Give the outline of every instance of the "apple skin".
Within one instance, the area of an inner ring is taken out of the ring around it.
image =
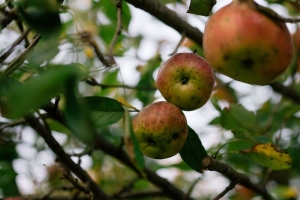
[[[188,134],[188,130],[187,121],[185,116],[183,112],[176,106],[168,102],[161,101],[159,102],[153,103],[145,107],[133,118],[132,123],[133,131],[136,138],[139,144],[140,149],[142,153],[148,157],[158,159],[162,159],[171,157],[177,154],[183,147],[185,143]]]
[[[166,100],[176,105],[183,110],[191,111],[199,108],[203,106],[209,99],[213,89],[215,81],[213,69],[211,67],[208,62],[198,55],[194,53],[179,53],[174,55],[162,64],[159,70],[157,77],[156,84],[158,89]]]
[[[293,56],[293,46],[291,36],[285,23],[278,22],[259,12],[254,8],[252,4],[244,0],[235,0],[219,10],[208,19],[204,32],[203,39],[203,49],[205,58],[215,70],[236,80],[250,84],[263,85],[269,84],[278,78],[288,68]]]

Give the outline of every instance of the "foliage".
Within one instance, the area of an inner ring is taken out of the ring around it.
[[[300,118],[299,91],[300,75],[298,63],[299,54],[296,46],[294,60],[280,80],[265,87],[248,85],[235,81],[216,73],[216,85],[210,100],[204,107],[192,112],[185,112],[189,126],[189,133],[184,148],[175,157],[164,160],[157,160],[144,157],[139,150],[137,141],[132,132],[131,119],[140,109],[154,102],[162,99],[155,86],[156,73],[161,63],[167,59],[173,51],[192,52],[203,44],[192,41],[192,27],[186,27],[186,32],[175,33],[176,41],[164,36],[165,25],[180,30],[172,22],[172,14],[149,7],[145,8],[131,0],[125,1],[117,0],[63,1],[14,0],[2,2],[0,11],[2,15],[0,37],[3,42],[0,47],[0,113],[0,197],[25,196],[41,199],[49,197],[98,199],[182,199],[188,197],[196,199],[210,199],[224,190],[228,199],[248,199],[266,194],[250,187],[250,192],[235,186],[240,179],[232,180],[229,174],[210,173],[217,177],[227,177],[235,189],[230,193],[226,192],[228,181],[224,180],[216,189],[214,183],[210,183],[213,192],[203,189],[208,186],[209,170],[221,172],[220,168],[203,168],[203,160],[209,156],[219,162],[220,166],[231,166],[238,176],[242,174],[257,182],[277,199],[296,199],[300,188],[296,183],[300,180]],[[213,12],[212,8],[216,2],[209,0],[191,1],[189,6],[185,0],[145,0],[145,4],[159,5],[164,9],[170,8],[191,23],[195,14],[207,16]],[[277,1],[276,5],[286,9],[293,17],[299,13],[299,5],[291,1]],[[154,16],[147,20],[148,16],[136,11],[143,9]],[[155,29],[149,34],[148,26]],[[158,19],[162,21],[167,25],[158,24]],[[61,159],[65,156],[73,159]],[[278,86],[285,88],[279,91]],[[146,19],[138,19],[140,15]]]

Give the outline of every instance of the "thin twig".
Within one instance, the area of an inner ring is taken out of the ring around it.
[[[95,86],[99,86],[103,89],[110,88],[124,88],[128,89],[143,90],[150,91],[155,90],[158,88],[151,86],[136,86],[122,85],[106,84],[102,84],[95,81],[97,80],[92,79],[89,79],[85,80],[85,82],[91,85]]]
[[[115,63],[113,56],[114,52],[113,52],[118,38],[121,34],[122,30],[122,0],[116,0],[117,19],[117,28],[113,37],[111,43],[109,47],[109,51],[108,56],[109,54],[109,60],[112,64],[113,61]]]
[[[168,55],[171,56],[177,53],[178,50],[183,41],[184,41],[185,37],[185,33],[184,31],[181,35],[181,38],[174,50],[171,54]]]
[[[63,163],[65,167],[75,174],[85,185],[89,190],[91,190],[95,199],[108,200],[110,199],[108,195],[102,191],[98,184],[94,182],[87,172],[82,169],[80,165],[78,165],[71,159],[69,155],[65,153],[64,149],[61,146],[55,139],[52,135],[52,133],[45,128],[40,122],[39,120],[31,116],[29,116],[25,118],[28,123],[45,141],[51,150],[58,156],[59,160]]]
[[[75,188],[72,186],[58,186],[54,188],[49,191],[45,196],[40,199],[43,200],[48,200],[53,193],[58,190],[71,190]],[[36,199],[35,197],[34,199]]]
[[[81,192],[82,192],[87,195],[90,196],[90,190],[89,190],[83,186],[79,184],[81,183],[78,182],[78,179],[74,178],[71,173],[72,172],[68,171],[65,173],[64,174],[63,178],[67,179],[75,188]]]
[[[29,46],[25,49],[23,53],[13,60],[10,64],[3,72],[3,73],[5,76],[9,76],[12,73],[20,66],[21,66],[26,59],[28,55],[33,49],[39,41],[41,38],[41,36],[39,35],[37,35]]]
[[[200,177],[196,179],[190,187],[186,194],[186,198],[185,196],[184,200],[188,200],[194,188],[198,182],[200,179],[201,181],[201,177]]]
[[[139,180],[139,177],[136,178],[132,180],[117,192],[112,195],[111,194],[111,198],[120,198],[122,195],[123,194],[132,190],[133,187],[137,180]]]
[[[19,125],[27,123],[26,122],[26,120],[20,120],[18,121],[17,121],[10,123],[5,124],[1,126],[0,127],[0,132],[4,130],[3,129],[10,127],[18,126]]]
[[[206,156],[202,161],[202,165],[204,169],[218,172],[222,174],[233,182],[237,181],[238,179],[238,183],[252,190],[263,197],[266,200],[273,200],[273,198],[267,191],[263,186],[257,184],[252,182],[249,178],[249,177],[244,174],[240,173],[235,170],[229,165],[225,163],[216,160],[209,156]]]
[[[167,196],[175,200],[181,200],[186,197],[185,193],[183,192],[168,181],[166,179],[162,178],[159,176],[154,172],[145,167],[142,172],[133,163],[126,152],[122,149],[119,148],[99,134],[95,133],[96,138],[95,141],[95,145],[94,143],[95,149],[96,149],[100,150],[114,157],[120,161],[135,172],[139,177],[145,177],[146,175],[146,179],[155,185],[162,190],[166,197]],[[52,105],[48,105],[43,108],[43,109],[55,119],[67,127],[66,121],[64,115],[58,110],[53,111],[54,106]]]
[[[97,43],[94,39],[92,35],[88,32],[86,31],[82,31],[84,32],[80,33],[80,36],[83,41],[86,42],[93,47],[95,53],[97,57],[102,63],[102,64],[107,67],[111,67],[116,63],[110,63],[104,56]]]
[[[18,37],[11,46],[5,53],[0,56],[0,63],[3,63],[6,58],[13,52],[14,48],[18,45],[25,39],[28,34],[30,30],[31,29],[28,29],[20,35],[19,38]]]
[[[219,194],[214,198],[212,199],[215,200],[219,200],[221,198],[236,186],[239,181],[239,179],[235,179],[237,180],[231,182],[229,185],[230,186],[228,186]]]
[[[162,197],[166,195],[161,191],[137,191],[135,192],[131,192],[122,194],[118,199],[141,199],[153,197]]]

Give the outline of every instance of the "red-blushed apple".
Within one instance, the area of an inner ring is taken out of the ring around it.
[[[209,99],[213,89],[215,81],[213,69],[211,67],[208,62],[198,55],[194,53],[179,53],[174,55],[162,64],[159,70],[157,77],[156,84],[158,89],[166,100],[176,105],[183,110],[191,111],[199,108],[203,106]]]
[[[233,0],[232,2],[219,10],[210,17],[206,24],[203,37],[203,49],[205,58],[215,70],[236,80],[250,84],[263,85],[269,84],[278,78],[288,68],[293,56],[293,46],[291,36],[287,28],[286,24],[271,17],[267,14],[258,10],[257,5],[253,0]]]
[[[183,112],[178,107],[171,103],[163,101],[159,101],[151,104],[145,107],[133,118],[132,123],[133,131],[136,138],[139,144],[140,149],[142,153],[148,157],[158,159],[162,159],[174,156],[182,149],[185,143],[187,137],[188,131],[187,121],[185,116]]]

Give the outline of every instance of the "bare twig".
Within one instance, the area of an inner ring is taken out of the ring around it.
[[[221,198],[231,190],[234,189],[234,188],[237,184],[239,181],[239,179],[235,179],[237,180],[231,182],[228,187],[225,188],[220,194],[216,196],[213,200],[219,200]]]
[[[184,32],[181,34],[182,36],[180,40],[174,50],[171,54],[168,54],[171,56],[177,53],[178,50],[183,41],[184,41],[185,37],[185,32]]]
[[[81,183],[78,182],[78,179],[74,178],[70,172],[68,170],[65,174],[64,172],[64,178],[68,180],[75,188],[81,192],[82,192],[86,195],[90,196],[90,190],[89,190],[83,186],[79,184]]]
[[[85,80],[85,82],[91,85],[95,86],[99,86],[103,89],[108,88],[124,88],[128,89],[143,90],[152,91],[150,90],[155,90],[158,88],[151,86],[135,86],[121,85],[105,84],[98,83],[95,79],[90,79],[92,78]]]
[[[109,60],[110,62],[114,62],[115,63],[113,56],[114,47],[115,47],[117,40],[121,33],[122,29],[122,0],[116,0],[117,19],[117,28],[113,37],[111,43],[109,47],[109,51],[108,56],[109,54]]]
[[[144,173],[148,181],[149,181],[161,189],[164,194],[169,197],[175,200],[181,200],[186,197],[186,194],[165,179],[160,177],[156,173],[145,167],[143,171],[142,173],[132,162],[128,155],[127,154],[124,150],[119,148],[99,134],[95,133],[96,137],[94,145],[96,149],[100,150],[114,157],[130,168],[140,177],[144,177],[143,172]],[[54,110],[54,105],[49,105],[43,108],[47,113],[51,115],[54,119],[58,121],[67,127],[66,121],[63,114],[58,110]]]
[[[58,157],[60,161],[64,164],[66,168],[73,172],[85,185],[93,194],[95,199],[107,200],[110,199],[108,195],[104,193],[98,185],[92,179],[88,174],[86,171],[85,171],[71,159],[69,155],[65,153],[64,149],[59,144],[52,135],[51,132],[46,129],[39,121],[39,120],[33,117],[27,117],[25,118],[28,123],[35,131],[39,133],[42,138],[43,138],[49,147]]]
[[[266,200],[273,200],[272,196],[268,193],[264,187],[256,184],[252,182],[249,178],[249,177],[244,174],[240,173],[235,170],[229,165],[225,163],[221,162],[218,161],[209,156],[207,156],[207,157],[203,159],[202,164],[203,168],[211,171],[215,171],[220,173],[222,174],[229,179],[234,183],[238,180],[238,183],[252,190],[263,197]]]
[[[4,131],[2,130],[9,127],[19,126],[17,125],[19,125],[27,123],[26,122],[26,120],[18,120],[20,121],[16,121],[11,123],[4,124],[0,126],[0,132]]]
[[[194,188],[198,182],[200,179],[201,181],[201,177],[199,177],[199,179],[198,177],[190,187],[186,194],[186,198],[185,196],[184,200],[188,200]]]
[[[94,50],[95,53],[97,57],[102,63],[102,64],[107,67],[111,67],[116,63],[110,63],[104,56],[97,43],[94,39],[92,35],[89,32],[85,31],[81,33],[80,32],[80,36],[82,40],[82,41],[86,42],[90,45],[91,45]]]
[[[75,188],[72,186],[60,186],[56,187],[50,190],[45,196],[40,199],[42,200],[48,200],[53,193],[58,190],[72,190]],[[35,197],[34,199],[36,199]]]
[[[135,192],[131,192],[122,194],[121,196],[116,199],[140,199],[152,197],[162,197],[166,195],[161,191],[137,191]]]
[[[28,29],[20,35],[19,38],[17,38],[11,46],[5,53],[0,56],[0,63],[4,63],[3,62],[13,51],[16,46],[21,43],[23,39],[25,39],[28,34],[30,30],[31,29]]]
[[[139,178],[140,177],[136,178],[131,181],[122,188],[117,192],[114,194],[110,196],[113,198],[119,198],[125,193],[131,191],[134,185]]]
[[[9,76],[12,73],[20,66],[21,66],[26,59],[28,55],[33,49],[39,41],[41,38],[41,36],[39,35],[37,35],[32,42],[25,50],[23,53],[13,60],[10,64],[3,72],[3,73],[5,76]]]

